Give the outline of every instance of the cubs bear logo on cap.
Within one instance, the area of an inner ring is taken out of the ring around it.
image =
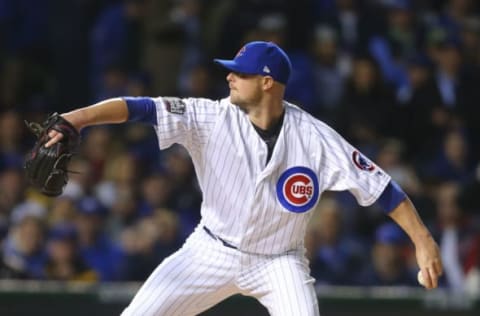
[[[317,201],[319,196],[319,190],[318,179],[315,173],[309,168],[297,166],[290,168],[283,172],[276,185],[277,197],[282,206],[289,211],[297,213],[303,213],[313,208]]]
[[[254,41],[247,44],[240,49],[233,60],[218,59],[214,59],[214,61],[231,71],[240,73],[256,75],[271,76],[274,80],[283,84],[287,84],[292,68],[290,60],[287,54],[277,45],[275,43],[262,41]]]

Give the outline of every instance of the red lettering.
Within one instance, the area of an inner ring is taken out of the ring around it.
[[[313,194],[313,188],[310,186],[306,188],[306,193],[309,197],[310,196]]]
[[[309,197],[311,197],[313,193],[313,188],[310,184],[309,179],[303,175],[295,175],[285,182],[285,194],[288,200],[294,203],[298,204],[302,204],[307,202]],[[300,184],[294,184],[296,183],[302,183]]]

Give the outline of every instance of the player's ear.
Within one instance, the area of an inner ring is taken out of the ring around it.
[[[264,90],[267,90],[272,88],[274,83],[274,81],[272,77],[268,76],[263,76],[262,79],[262,86]]]

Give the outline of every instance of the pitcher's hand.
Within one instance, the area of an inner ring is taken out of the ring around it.
[[[443,273],[443,267],[441,258],[439,248],[437,244],[431,236],[427,236],[415,245],[416,249],[416,257],[418,265],[422,274],[423,279],[424,283],[423,286],[428,289],[432,289],[438,287],[438,280]]]

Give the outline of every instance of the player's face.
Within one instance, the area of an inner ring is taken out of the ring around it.
[[[247,111],[251,108],[258,104],[262,97],[261,80],[262,77],[258,75],[251,75],[232,72],[227,75],[227,80],[229,84],[230,92],[230,99],[231,103],[239,106],[243,110]]]

